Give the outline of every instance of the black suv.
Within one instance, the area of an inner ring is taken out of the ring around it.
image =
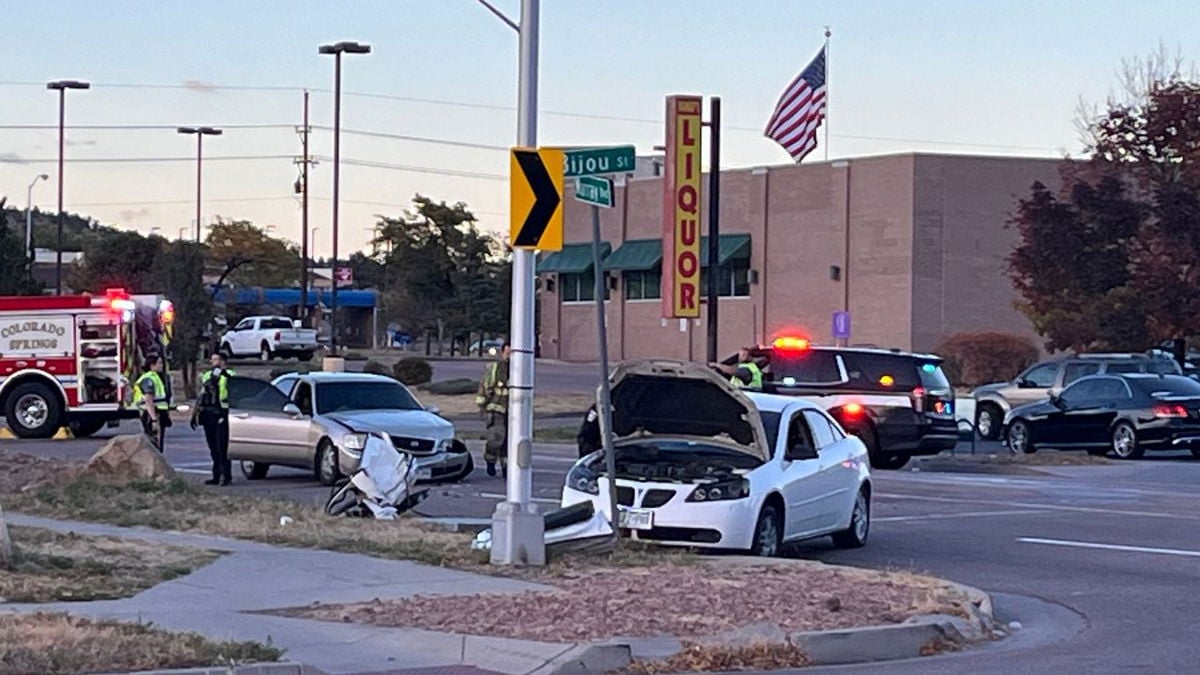
[[[955,447],[959,440],[953,389],[941,368],[942,359],[933,355],[871,348],[815,346],[803,339],[780,338],[770,346],[751,351],[764,372],[764,392],[805,397],[822,406],[849,432],[858,436],[867,446],[873,468],[899,469],[913,456],[935,454]]]

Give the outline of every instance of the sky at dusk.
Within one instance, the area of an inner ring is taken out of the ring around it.
[[[177,135],[177,124],[225,127],[225,135],[205,139],[205,219],[222,216],[274,225],[276,235],[298,241],[301,215],[293,191],[303,88],[311,91],[312,154],[323,159],[331,154],[333,60],[316,52],[321,43],[350,39],[371,44],[373,54],[344,58],[342,251],[365,246],[376,214],[398,215],[416,192],[441,200],[467,202],[487,230],[507,229],[507,147],[515,142],[517,35],[474,0],[203,2],[49,0],[6,5],[6,37],[0,46],[0,196],[23,208],[29,181],[44,171],[53,179],[34,188],[35,206],[54,209],[57,144],[57,98],[44,82],[64,78],[90,80],[92,90],[68,92],[67,121],[69,125],[135,125],[140,129],[68,129],[68,159],[66,174],[66,207],[111,224],[174,237],[195,218],[195,138]],[[663,97],[673,93],[720,95],[724,106],[723,164],[727,167],[785,164],[788,155],[761,132],[781,91],[821,47],[825,24],[833,28],[829,65],[830,158],[916,151],[1055,157],[1080,151],[1074,120],[1078,101],[1101,101],[1114,87],[1122,60],[1146,55],[1162,45],[1194,61],[1200,3],[1156,1],[823,2],[792,0],[542,0],[539,138],[540,145],[634,144],[643,155],[662,142]],[[319,228],[317,254],[329,254],[330,162],[323,160],[312,170],[310,225]],[[496,4],[516,19],[518,0],[496,0]],[[821,161],[827,148],[819,147],[805,162]]]

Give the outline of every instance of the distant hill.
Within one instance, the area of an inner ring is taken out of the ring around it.
[[[93,241],[116,229],[91,218],[67,212],[64,217],[63,234],[63,249],[67,251],[77,251],[86,249]],[[33,232],[35,245],[40,248],[56,248],[57,221],[55,212],[43,212],[35,208],[33,212]],[[7,207],[0,211],[0,223],[4,223],[16,233],[20,241],[24,241],[26,217],[24,209]]]

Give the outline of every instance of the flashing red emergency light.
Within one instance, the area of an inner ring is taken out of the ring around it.
[[[168,300],[163,300],[159,306],[159,314],[160,320],[165,326],[173,323],[175,316],[175,311],[173,303]]]
[[[864,410],[863,405],[852,402],[845,405],[842,410],[847,417],[856,417],[862,414]]]
[[[808,350],[811,345],[810,341],[805,338],[788,336],[776,338],[773,343],[773,347],[780,350],[801,351]]]

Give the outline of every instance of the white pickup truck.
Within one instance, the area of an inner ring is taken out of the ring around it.
[[[264,361],[277,357],[285,358],[295,357],[303,361],[311,360],[318,347],[317,332],[313,329],[305,329],[296,327],[292,319],[280,316],[251,316],[240,321],[222,336],[220,343],[220,349],[227,357],[256,355]]]

